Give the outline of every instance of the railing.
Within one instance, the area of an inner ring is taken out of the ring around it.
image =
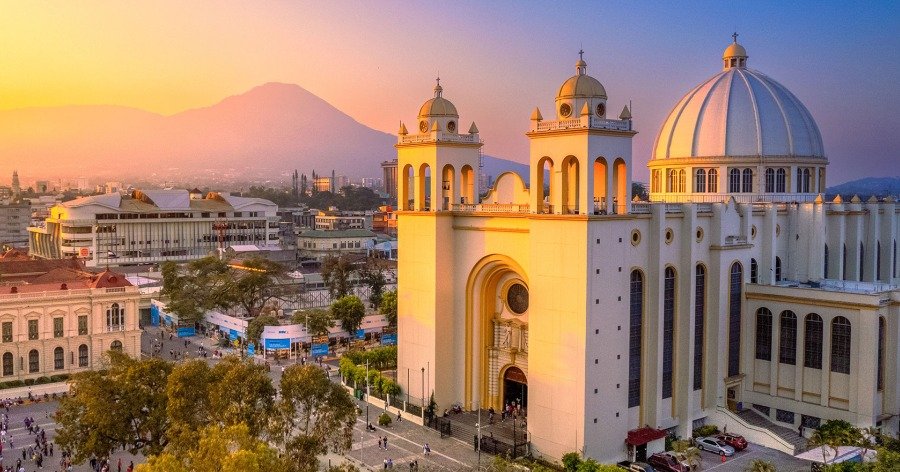
[[[451,134],[451,133],[438,132],[436,136],[432,133],[400,136],[400,144],[409,144],[428,143],[437,141],[446,142],[473,143],[471,144],[480,143],[476,135]]]
[[[501,204],[483,203],[481,204],[451,204],[451,211],[466,212],[508,213],[528,213],[531,207],[527,204]]]
[[[631,209],[631,213],[636,214],[650,214],[650,203],[643,203],[645,202],[638,203],[634,202],[636,203],[632,203]]]
[[[736,203],[764,203],[813,202],[819,196],[816,194],[794,194],[790,193],[764,194],[751,193],[743,194],[738,193],[718,194],[691,193],[685,194],[664,194],[661,192],[654,192],[650,194],[651,201],[655,202],[684,203],[719,203],[727,201],[730,198],[734,198]]]
[[[0,300],[32,299],[49,298],[60,298],[90,295],[91,291],[90,289],[76,289],[72,290],[46,291],[39,292],[13,293],[0,295]]]
[[[631,131],[631,121],[627,120],[615,120],[598,118],[593,116],[589,117],[585,116],[580,118],[550,121],[542,121],[537,123],[535,131],[551,131],[571,129],[598,129],[624,131]]]

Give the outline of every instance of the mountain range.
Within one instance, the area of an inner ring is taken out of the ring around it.
[[[308,173],[313,169],[326,176],[333,168],[336,173],[356,177],[381,175],[380,162],[395,158],[395,136],[365,126],[298,85],[278,83],[267,83],[208,107],[189,110],[168,116],[121,106],[74,106],[19,109],[0,111],[0,161],[26,174],[41,175],[99,176],[120,179],[151,175],[176,178],[209,170],[246,176],[276,176],[296,169]],[[522,165],[500,159],[486,158],[493,174]]]

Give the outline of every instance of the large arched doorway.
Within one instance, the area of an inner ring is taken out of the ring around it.
[[[525,373],[519,367],[511,366],[504,371],[502,379],[502,389],[503,406],[510,405],[514,405],[523,408],[527,408],[527,379]]]

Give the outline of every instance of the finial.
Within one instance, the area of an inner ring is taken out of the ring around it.
[[[579,52],[580,60],[584,61],[583,60],[583,53],[584,53],[583,49],[580,49]]]
[[[735,43],[737,43],[737,37],[740,35],[736,32],[735,31],[732,35],[733,41]]]

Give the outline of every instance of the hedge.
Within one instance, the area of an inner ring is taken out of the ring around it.
[[[31,386],[64,381],[68,380],[71,376],[68,374],[56,374],[58,375],[44,376],[36,378],[32,378],[21,380],[15,380],[3,382],[0,382],[0,390],[27,386]]]

